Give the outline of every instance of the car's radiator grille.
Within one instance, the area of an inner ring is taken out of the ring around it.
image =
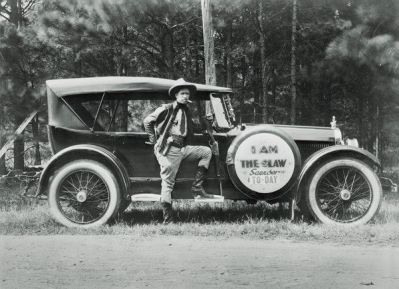
[[[326,147],[334,145],[333,143],[329,142],[312,142],[300,141],[296,141],[296,145],[297,144],[301,154],[301,157],[302,161],[303,161],[312,154],[317,151]]]

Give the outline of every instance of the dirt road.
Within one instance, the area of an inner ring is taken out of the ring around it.
[[[345,246],[329,244],[297,243],[286,241],[271,241],[234,239],[222,240],[188,237],[165,237],[135,240],[128,236],[0,236],[0,289],[14,288],[85,288],[208,288],[379,288],[399,288],[399,248]]]

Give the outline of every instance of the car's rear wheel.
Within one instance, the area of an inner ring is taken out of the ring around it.
[[[96,161],[86,159],[84,160],[76,160],[66,164],[59,169],[54,176],[50,184],[48,197],[51,213],[58,222],[68,227],[79,227],[88,228],[106,224],[118,211],[121,201],[120,191],[118,183],[113,173],[104,165]]]
[[[324,163],[317,168],[309,180],[308,187],[306,193],[306,199],[309,210],[316,220],[328,224],[355,225],[364,224],[370,221],[378,211],[382,200],[382,190],[380,182],[374,171],[366,164],[360,160],[349,158],[337,158]]]

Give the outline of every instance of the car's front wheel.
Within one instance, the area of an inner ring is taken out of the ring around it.
[[[68,227],[77,227],[88,228],[106,224],[118,211],[121,200],[119,185],[113,173],[105,165],[93,160],[85,159],[83,160],[76,160],[68,163],[57,170],[50,184],[48,199],[51,212],[54,218],[60,223]]]
[[[379,209],[382,199],[382,189],[381,184],[377,176],[370,166],[359,160],[351,158],[342,157],[331,160],[320,165],[309,179],[306,198],[309,210],[316,220],[326,224],[358,225],[367,223],[375,216]]]

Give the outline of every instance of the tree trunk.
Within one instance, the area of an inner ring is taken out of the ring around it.
[[[232,57],[231,53],[233,44],[232,41],[232,29],[233,31],[232,19],[229,18],[227,21],[227,37],[225,53],[226,53],[226,86],[231,88],[233,86],[232,71]]]
[[[127,44],[127,25],[121,27],[121,33],[122,43],[123,43],[121,47],[116,47],[115,51],[116,55],[115,54],[116,64],[116,72],[117,76],[127,76],[128,67],[127,60],[123,52],[124,48]],[[128,100],[123,100],[119,102],[119,107],[117,111],[117,115],[114,120],[115,126],[116,131],[127,132],[128,128]]]
[[[5,155],[2,155],[4,156],[0,158],[0,176],[3,175],[5,175],[7,172],[5,160]],[[1,127],[0,130],[0,149],[6,142],[6,138],[4,136],[5,132]]]
[[[23,6],[22,0],[7,0],[9,7],[9,18],[10,22],[17,27],[17,30],[21,30],[24,24],[23,13]],[[14,142],[14,169],[24,170],[24,135],[22,131],[21,135],[17,136]],[[15,129],[16,130],[23,121],[25,116],[21,114],[22,115],[15,115],[13,120]],[[5,168],[5,164],[4,157],[0,159],[0,173],[4,172]],[[0,144],[6,141],[0,137]]]
[[[365,147],[365,130],[364,126],[365,122],[363,117],[364,113],[364,102],[362,96],[359,96],[358,99],[358,118],[359,136],[359,144],[361,147]]]
[[[304,93],[304,97],[302,111],[304,112],[301,120],[304,123],[311,125],[315,125],[314,120],[314,116],[317,115],[314,106],[315,100],[314,102],[313,95],[313,85],[312,80],[313,76],[312,75],[313,73],[312,64],[309,58],[306,64],[306,89]],[[303,109],[306,109],[306,111],[303,111]],[[306,99],[305,97],[306,94]]]
[[[23,170],[24,168],[24,137],[22,132],[14,141],[14,169],[18,169]],[[22,17],[20,9],[20,4],[21,6],[20,0],[7,0],[10,7],[10,22],[16,26],[19,31],[22,23]],[[14,124],[15,130],[17,129],[24,119],[22,117],[16,116],[14,120]]]
[[[273,63],[272,70],[272,96],[271,103],[274,109],[275,109],[276,104],[277,88],[277,73],[275,65],[275,63]]]
[[[24,170],[24,140],[23,133],[20,134],[22,135],[18,135],[14,141],[14,169],[17,170]],[[17,129],[17,128],[18,127],[14,128]]]
[[[166,73],[166,77],[169,78],[173,79],[177,78],[177,76],[174,64],[174,57],[175,59],[174,52],[174,47],[173,30],[166,28],[164,29],[163,42],[163,52],[164,58],[166,62],[166,69],[167,69]]]
[[[296,36],[297,14],[297,0],[293,0],[292,21],[292,27],[291,48],[291,113],[290,120],[291,124],[295,124],[296,120],[296,96],[297,98],[296,91],[296,54],[295,56],[296,50]]]
[[[201,56],[198,49],[194,49],[195,57],[195,78],[196,82],[202,81],[204,80],[200,80],[200,72],[201,64],[200,66],[201,60]],[[197,47],[201,46],[200,45],[200,41],[198,41],[198,38],[200,37],[195,37],[194,39],[195,42]]]
[[[121,100],[119,104],[119,108],[118,108],[116,117],[115,118],[115,123],[116,131],[123,132],[127,132],[128,130],[128,101],[126,100]]]
[[[22,4],[22,0],[17,0],[17,5],[18,21],[18,29],[20,29],[23,25],[23,17]]]
[[[261,101],[261,86],[259,86],[259,83],[261,83],[261,64],[259,67],[260,61],[260,60],[258,56],[258,53],[252,53],[252,59],[251,59],[253,70],[253,77],[255,81],[254,85],[252,87],[253,94],[254,98],[253,107],[253,118],[252,122],[257,123],[257,118],[258,120],[257,114],[261,115],[261,112],[259,112],[260,107],[259,106],[259,105]]]
[[[32,127],[32,132],[34,144],[35,153],[34,154],[34,165],[41,165],[41,156],[40,152],[39,135],[39,119],[37,114],[36,117],[34,117],[31,123]]]
[[[258,32],[259,36],[260,51],[261,61],[261,76],[262,90],[262,94],[261,98],[259,102],[261,104],[262,112],[262,123],[267,123],[268,121],[267,109],[268,105],[267,85],[266,68],[265,45],[265,38],[263,28],[263,1],[261,0],[258,3],[258,22],[259,28]]]
[[[190,44],[191,38],[188,29],[185,29],[184,32],[185,47],[184,52],[185,56],[185,60],[183,64],[185,68],[185,75],[193,75],[193,60],[194,58],[192,54],[191,53]]]
[[[247,79],[247,67],[246,58],[247,57],[243,56],[241,58],[241,64],[242,82],[242,87],[241,91],[242,91],[240,99],[240,119],[239,121],[241,125],[243,123],[244,105],[244,101],[245,95],[242,93],[246,91]]]
[[[380,108],[378,102],[376,105],[376,111],[375,128],[376,132],[375,139],[375,154],[378,159],[380,156]]]
[[[14,169],[17,170],[24,170],[24,157],[25,151],[24,153],[25,148],[24,139],[24,131],[19,135],[17,135],[13,143],[14,145]],[[14,116],[14,132],[16,131],[25,119],[25,117],[19,114]]]
[[[8,4],[10,8],[10,14],[9,12],[10,18],[10,22],[15,25],[15,26],[19,28],[18,23],[19,25],[19,20],[18,5],[18,1],[16,0],[7,0]]]

